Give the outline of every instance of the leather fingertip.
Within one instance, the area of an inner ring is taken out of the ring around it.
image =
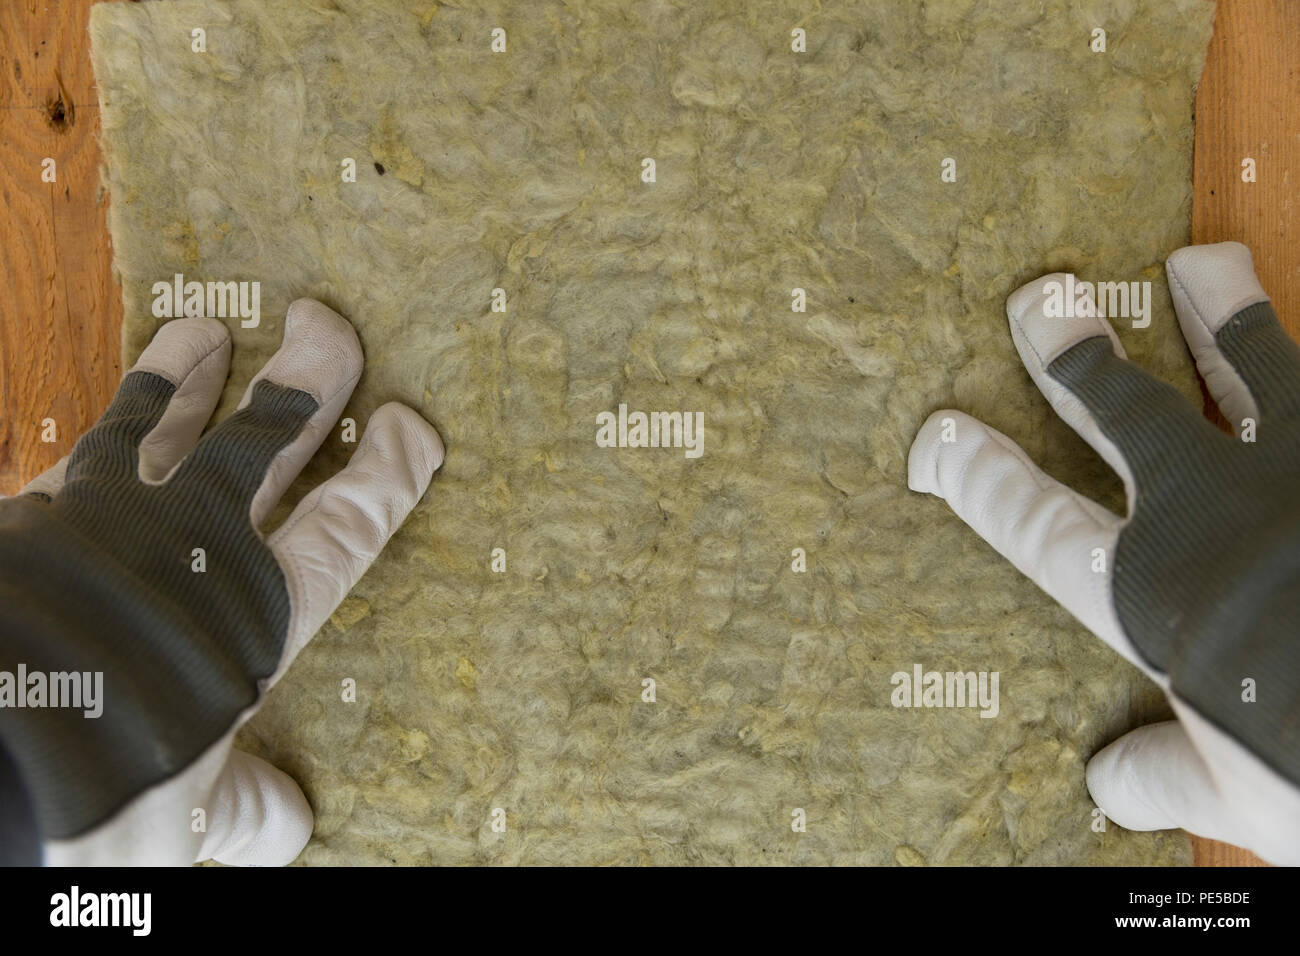
[[[331,361],[339,370],[339,378],[347,381],[360,375],[364,361],[364,353],[354,326],[344,317],[320,301],[308,298],[300,298],[291,303],[286,314],[284,333],[284,344],[327,352]]]
[[[908,454],[908,486],[910,490],[925,494],[936,494],[938,486],[937,477],[937,462],[943,435],[944,419],[955,419],[953,411],[945,409],[933,412],[921,427],[913,441]]]
[[[445,449],[439,433],[425,418],[412,408],[399,402],[390,402],[380,407],[372,416],[372,425],[376,419],[395,428],[401,454],[412,463],[422,478],[422,488],[428,484],[433,474],[444,463]]]

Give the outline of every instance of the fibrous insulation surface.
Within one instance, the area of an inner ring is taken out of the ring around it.
[[[448,456],[422,504],[239,738],[299,780],[317,815],[304,863],[1172,863],[1189,859],[1183,835],[1097,830],[1082,772],[1088,756],[1126,730],[1167,714],[1158,691],[1005,562],[935,499],[907,491],[906,449],[930,410],[957,406],[1009,434],[1053,475],[1118,508],[1118,480],[1052,413],[1021,367],[1006,328],[1004,298],[1023,281],[1064,268],[1093,280],[1152,282],[1151,327],[1117,326],[1129,355],[1200,401],[1165,289],[1162,258],[1188,240],[1192,99],[1214,12],[1204,0],[956,0],[930,3],[642,2],[440,4],[399,0],[180,0],[97,6],[91,22],[129,363],[155,332],[153,283],[172,279],[261,282],[261,325],[251,330],[230,318],[235,361],[222,415],[279,343],[285,307],[299,295],[321,298],[356,324],[368,361],[347,415],[359,424],[384,400],[407,401],[439,428]],[[923,670],[999,672],[1000,710],[892,707],[892,674]],[[597,414],[627,410],[704,413],[703,450],[597,447]],[[351,448],[336,429],[298,490],[340,468]]]

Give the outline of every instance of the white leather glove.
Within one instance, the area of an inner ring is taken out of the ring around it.
[[[1134,730],[1093,756],[1086,771],[1089,792],[1110,819],[1131,830],[1182,829],[1245,847],[1275,863],[1300,864],[1300,350],[1281,329],[1244,245],[1226,243],[1180,249],[1166,263],[1170,287],[1182,331],[1214,399],[1238,433],[1235,438],[1218,431],[1173,389],[1126,360],[1118,339],[1104,318],[1051,318],[1049,282],[1065,283],[1065,274],[1046,276],[1017,290],[1007,301],[1012,338],[1031,377],[1057,413],[1123,478],[1128,512],[1121,518],[1044,474],[1010,438],[955,410],[936,411],[919,431],[909,455],[909,487],[942,497],[977,533],[1110,646],[1137,665],[1165,690],[1178,719]]]
[[[101,716],[65,707],[0,707],[0,773],[25,791],[47,864],[185,864],[211,858],[230,864],[279,865],[295,859],[312,833],[312,812],[297,785],[281,771],[231,747],[234,734],[369,566],[424,493],[444,454],[435,430],[409,407],[389,403],[371,415],[357,449],[345,469],[313,490],[269,538],[260,531],[279,499],[333,427],[362,372],[362,350],[350,323],[319,302],[300,299],[289,308],[282,346],[250,384],[236,413],[199,437],[219,400],[228,371],[231,343],[224,324],[210,318],[180,318],[164,325],[124,379],[109,409],[64,460],[0,507],[0,672],[103,674]]]

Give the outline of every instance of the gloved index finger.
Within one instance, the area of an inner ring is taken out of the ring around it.
[[[228,367],[230,344],[228,332],[219,321],[208,318],[183,318],[164,323],[124,377],[110,405],[98,422],[79,440],[70,455],[65,478],[67,484],[86,477],[112,480],[159,479],[189,448],[213,410]]]
[[[139,447],[139,475],[147,482],[160,482],[193,447],[216,407],[228,374],[231,349],[230,335],[223,324],[212,318],[182,318],[166,323],[140,357],[132,371],[153,370],[175,382],[177,386],[157,424],[141,441]]]
[[[1281,329],[1270,300],[1257,279],[1249,249],[1239,242],[1184,247],[1171,254],[1166,264],[1170,290],[1181,329],[1209,391],[1236,432],[1240,433],[1247,419],[1258,422],[1261,416],[1275,421],[1300,417],[1300,347]]]

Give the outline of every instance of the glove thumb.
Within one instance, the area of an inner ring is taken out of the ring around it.
[[[208,803],[207,833],[196,860],[214,859],[227,865],[244,866],[283,866],[293,861],[305,846],[313,830],[313,814],[306,799],[292,778],[263,760],[236,749],[232,751],[214,787]]]
[[[1173,720],[1138,728],[1105,747],[1088,762],[1085,779],[1092,798],[1109,819],[1128,829],[1145,831],[1180,827],[1198,835],[1229,842],[1240,842],[1228,810],[1211,777],[1206,764],[1179,721]]]

